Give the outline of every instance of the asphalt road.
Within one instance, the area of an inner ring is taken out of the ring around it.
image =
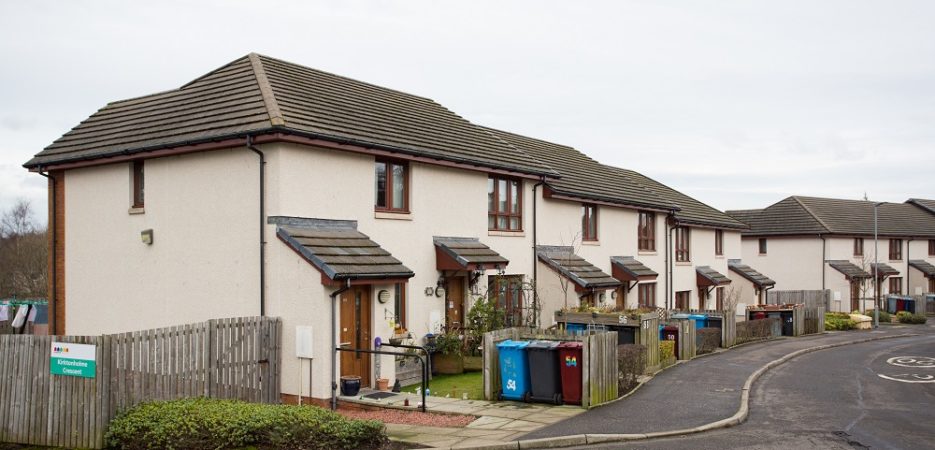
[[[661,449],[719,449],[742,448],[775,449],[816,448],[841,449],[918,449],[935,448],[935,327],[928,325],[921,327],[913,327],[912,331],[927,333],[921,336],[850,345],[803,355],[767,372],[754,386],[750,406],[750,415],[745,423],[737,427],[682,437],[587,447],[594,448]]]

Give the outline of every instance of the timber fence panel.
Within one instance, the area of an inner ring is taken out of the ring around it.
[[[280,402],[281,319],[264,317],[214,320],[203,323],[103,336],[68,336],[0,335],[0,352],[5,360],[0,366],[0,441],[32,445],[75,448],[103,448],[106,426],[117,414],[141,402],[152,400],[168,400],[210,394],[217,397],[276,403]],[[52,342],[96,345],[96,372],[94,377],[51,375],[51,356]],[[222,385],[217,384],[219,374],[225,378]]]
[[[658,314],[654,314],[650,315],[644,315],[641,320],[638,344],[643,345],[646,349],[646,368],[647,372],[654,372],[660,363],[659,334],[659,319]]]
[[[605,332],[588,336],[586,344],[588,358],[582,358],[588,361],[588,381],[589,395],[588,408],[616,399],[618,395],[618,385],[617,332]]]

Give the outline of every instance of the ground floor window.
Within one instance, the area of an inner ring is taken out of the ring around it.
[[[639,284],[638,289],[638,306],[642,308],[655,308],[656,304],[656,283],[648,283],[644,284]]]
[[[716,290],[716,310],[720,311],[723,310],[724,306],[725,292],[725,288],[719,286]]]
[[[892,294],[898,295],[902,293],[902,278],[898,277],[894,277],[889,279],[889,293]]]
[[[407,328],[406,313],[406,283],[397,283],[395,286],[395,305],[397,327]]]
[[[504,311],[505,323],[506,327],[520,326],[522,325],[524,301],[523,300],[523,275],[507,275],[505,276],[498,276],[489,278],[488,287],[490,298],[495,298],[499,307]]]
[[[928,293],[935,293],[935,278],[930,278],[929,281]]]
[[[678,291],[675,296],[676,306],[675,304],[677,310],[687,311],[689,309],[690,295],[691,291]]]

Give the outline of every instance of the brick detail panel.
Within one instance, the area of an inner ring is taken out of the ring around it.
[[[50,324],[53,334],[60,335],[65,335],[65,213],[65,178],[64,171],[51,171],[48,183],[49,224],[51,231],[48,235],[49,244],[48,261],[49,270],[48,289],[52,323]]]

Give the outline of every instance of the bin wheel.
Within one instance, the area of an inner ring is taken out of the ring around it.
[[[497,400],[500,401],[504,400],[503,399],[502,390],[497,390],[495,395]]]
[[[531,402],[531,393],[527,392],[523,395],[523,401],[527,403]]]
[[[558,393],[553,396],[553,401],[555,405],[562,405],[562,394],[560,393]]]

